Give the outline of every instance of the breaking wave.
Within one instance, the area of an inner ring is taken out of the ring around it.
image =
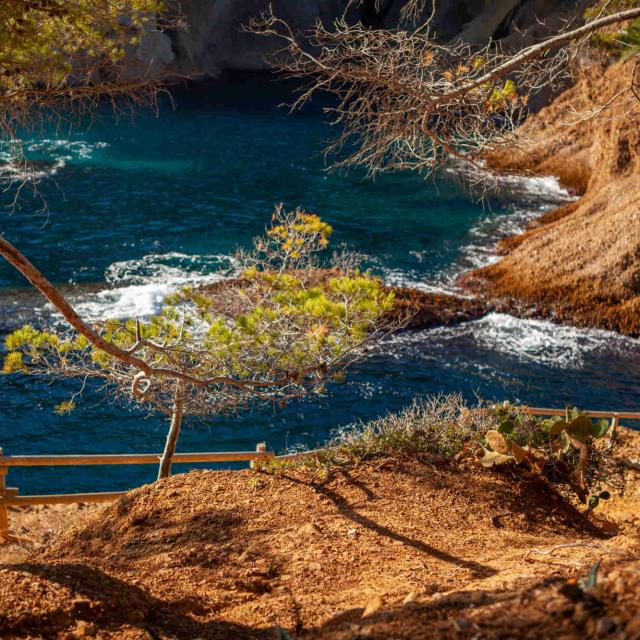
[[[609,360],[617,355],[624,359],[640,358],[640,342],[613,332],[596,329],[586,329],[554,324],[550,321],[517,318],[506,314],[492,313],[480,319],[452,327],[442,327],[419,332],[400,335],[392,339],[388,346],[391,353],[397,358],[420,355],[427,358],[440,357],[447,353],[452,360],[457,356],[470,357],[479,363],[487,364],[489,354],[505,362],[510,360],[538,364],[550,369],[581,369],[587,360],[591,362],[598,359]]]
[[[500,257],[496,254],[495,246],[498,241],[524,232],[530,222],[551,209],[572,201],[576,198],[562,187],[557,179],[552,176],[533,177],[521,176],[496,176],[497,195],[508,194],[508,212],[496,215],[489,213],[480,219],[469,231],[469,241],[461,250],[460,256],[443,276],[446,282],[451,283],[466,271],[484,267],[497,261]]]
[[[83,317],[92,320],[111,318],[149,317],[159,312],[167,295],[178,286],[189,284],[204,284],[218,281],[235,274],[235,263],[232,257],[225,255],[192,255],[176,252],[163,254],[150,254],[137,259],[115,262],[106,269],[105,279],[112,287],[93,293],[85,294],[76,304],[76,308]]]
[[[99,141],[91,143],[83,140],[72,140],[47,138],[36,140],[18,140],[12,145],[4,144],[0,146],[0,180],[9,182],[16,181],[35,181],[55,175],[70,162],[80,162],[92,159],[96,151],[109,147],[108,143]]]

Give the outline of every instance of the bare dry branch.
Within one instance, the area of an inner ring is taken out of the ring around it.
[[[640,7],[610,14],[603,11],[585,25],[562,32],[513,54],[504,53],[494,41],[483,47],[473,47],[463,42],[444,44],[437,42],[425,28],[412,32],[401,30],[376,30],[339,20],[329,29],[318,21],[307,35],[297,34],[270,10],[249,24],[248,29],[256,34],[279,37],[284,44],[273,65],[287,76],[307,80],[292,108],[299,108],[318,92],[331,93],[336,103],[325,110],[342,132],[326,150],[334,169],[363,166],[373,175],[380,172],[411,169],[428,175],[445,165],[479,161],[482,155],[516,143],[516,127],[526,115],[528,98],[544,87],[560,86],[571,74],[575,57],[590,35],[605,27],[640,17]],[[411,3],[412,10],[423,9],[421,1]]]

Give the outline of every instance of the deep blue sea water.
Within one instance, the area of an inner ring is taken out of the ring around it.
[[[491,248],[500,236],[514,232],[539,211],[567,197],[551,179],[505,181],[500,197],[486,205],[478,204],[450,181],[427,182],[414,175],[388,175],[373,182],[358,174],[339,176],[327,174],[321,154],[322,140],[332,135],[318,107],[293,116],[276,106],[290,97],[290,86],[246,75],[176,90],[176,110],[164,105],[158,118],[147,113],[116,124],[106,114],[88,130],[50,132],[23,140],[29,159],[48,161],[38,188],[49,209],[38,213],[42,201],[24,192],[16,212],[0,211],[0,230],[55,282],[79,285],[74,302],[88,318],[152,314],[170,288],[186,281],[206,281],[239,244],[246,244],[266,225],[275,202],[314,210],[334,226],[333,241],[366,254],[370,265],[389,282],[446,290],[460,271],[493,260]],[[399,335],[352,370],[345,383],[331,388],[328,396],[294,404],[282,411],[260,410],[230,418],[187,424],[178,447],[182,451],[253,449],[261,439],[278,451],[288,447],[314,447],[337,431],[408,405],[415,396],[458,391],[471,400],[477,394],[488,400],[508,399],[535,405],[563,406],[568,402],[584,408],[637,410],[640,403],[640,343],[610,333],[581,330],[494,314],[470,325]],[[71,416],[57,417],[52,408],[79,387],[74,381],[52,383],[22,376],[1,376],[0,381],[0,445],[11,454],[44,453],[155,452],[162,449],[166,428],[163,418],[104,401],[104,395],[87,391]],[[131,467],[13,470],[9,480],[25,493],[125,489],[153,479],[155,468]],[[0,326],[11,324],[12,309],[26,300],[34,322],[44,306],[36,297],[23,297],[29,288],[9,266],[0,262]],[[10,187],[1,194],[6,204],[14,197]]]

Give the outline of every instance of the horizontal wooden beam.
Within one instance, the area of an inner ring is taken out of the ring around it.
[[[629,420],[640,420],[640,412],[626,412],[604,411],[580,411],[584,414],[594,418],[611,418],[616,417]],[[564,416],[567,410],[565,409],[540,408],[524,406],[518,408],[519,411],[526,414],[533,415]]]
[[[310,450],[275,456],[273,460],[284,462],[292,460],[296,460],[314,456],[325,452],[330,449],[324,448],[319,449]]]
[[[4,501],[4,505],[9,506],[44,505],[55,504],[90,503],[112,502],[116,500],[127,492],[104,492],[102,493],[70,494],[40,495],[14,496],[8,497]]]
[[[155,464],[159,462],[160,454],[99,454],[97,455],[44,455],[22,456],[8,456],[0,457],[0,467],[55,466],[104,465]],[[273,452],[262,452],[248,451],[242,452],[183,453],[176,453],[173,459],[173,463],[226,462],[260,460],[267,460],[274,457]]]

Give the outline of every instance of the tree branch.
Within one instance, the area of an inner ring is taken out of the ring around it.
[[[194,385],[203,387],[221,384],[239,388],[262,388],[279,386],[289,381],[285,378],[274,380],[239,380],[226,376],[217,376],[206,378],[201,378],[167,367],[154,367],[128,350],[123,349],[107,341],[96,331],[82,319],[56,287],[13,245],[0,235],[0,254],[26,278],[61,314],[72,327],[98,349],[127,364],[143,372],[147,378],[155,377],[174,378]]]
[[[474,89],[504,76],[522,64],[538,57],[549,50],[579,39],[594,32],[601,28],[636,18],[640,18],[640,7],[613,14],[591,21],[580,27],[573,30],[560,33],[541,42],[526,48],[486,74],[470,82],[451,92],[442,95],[434,100],[434,105],[468,93]]]

